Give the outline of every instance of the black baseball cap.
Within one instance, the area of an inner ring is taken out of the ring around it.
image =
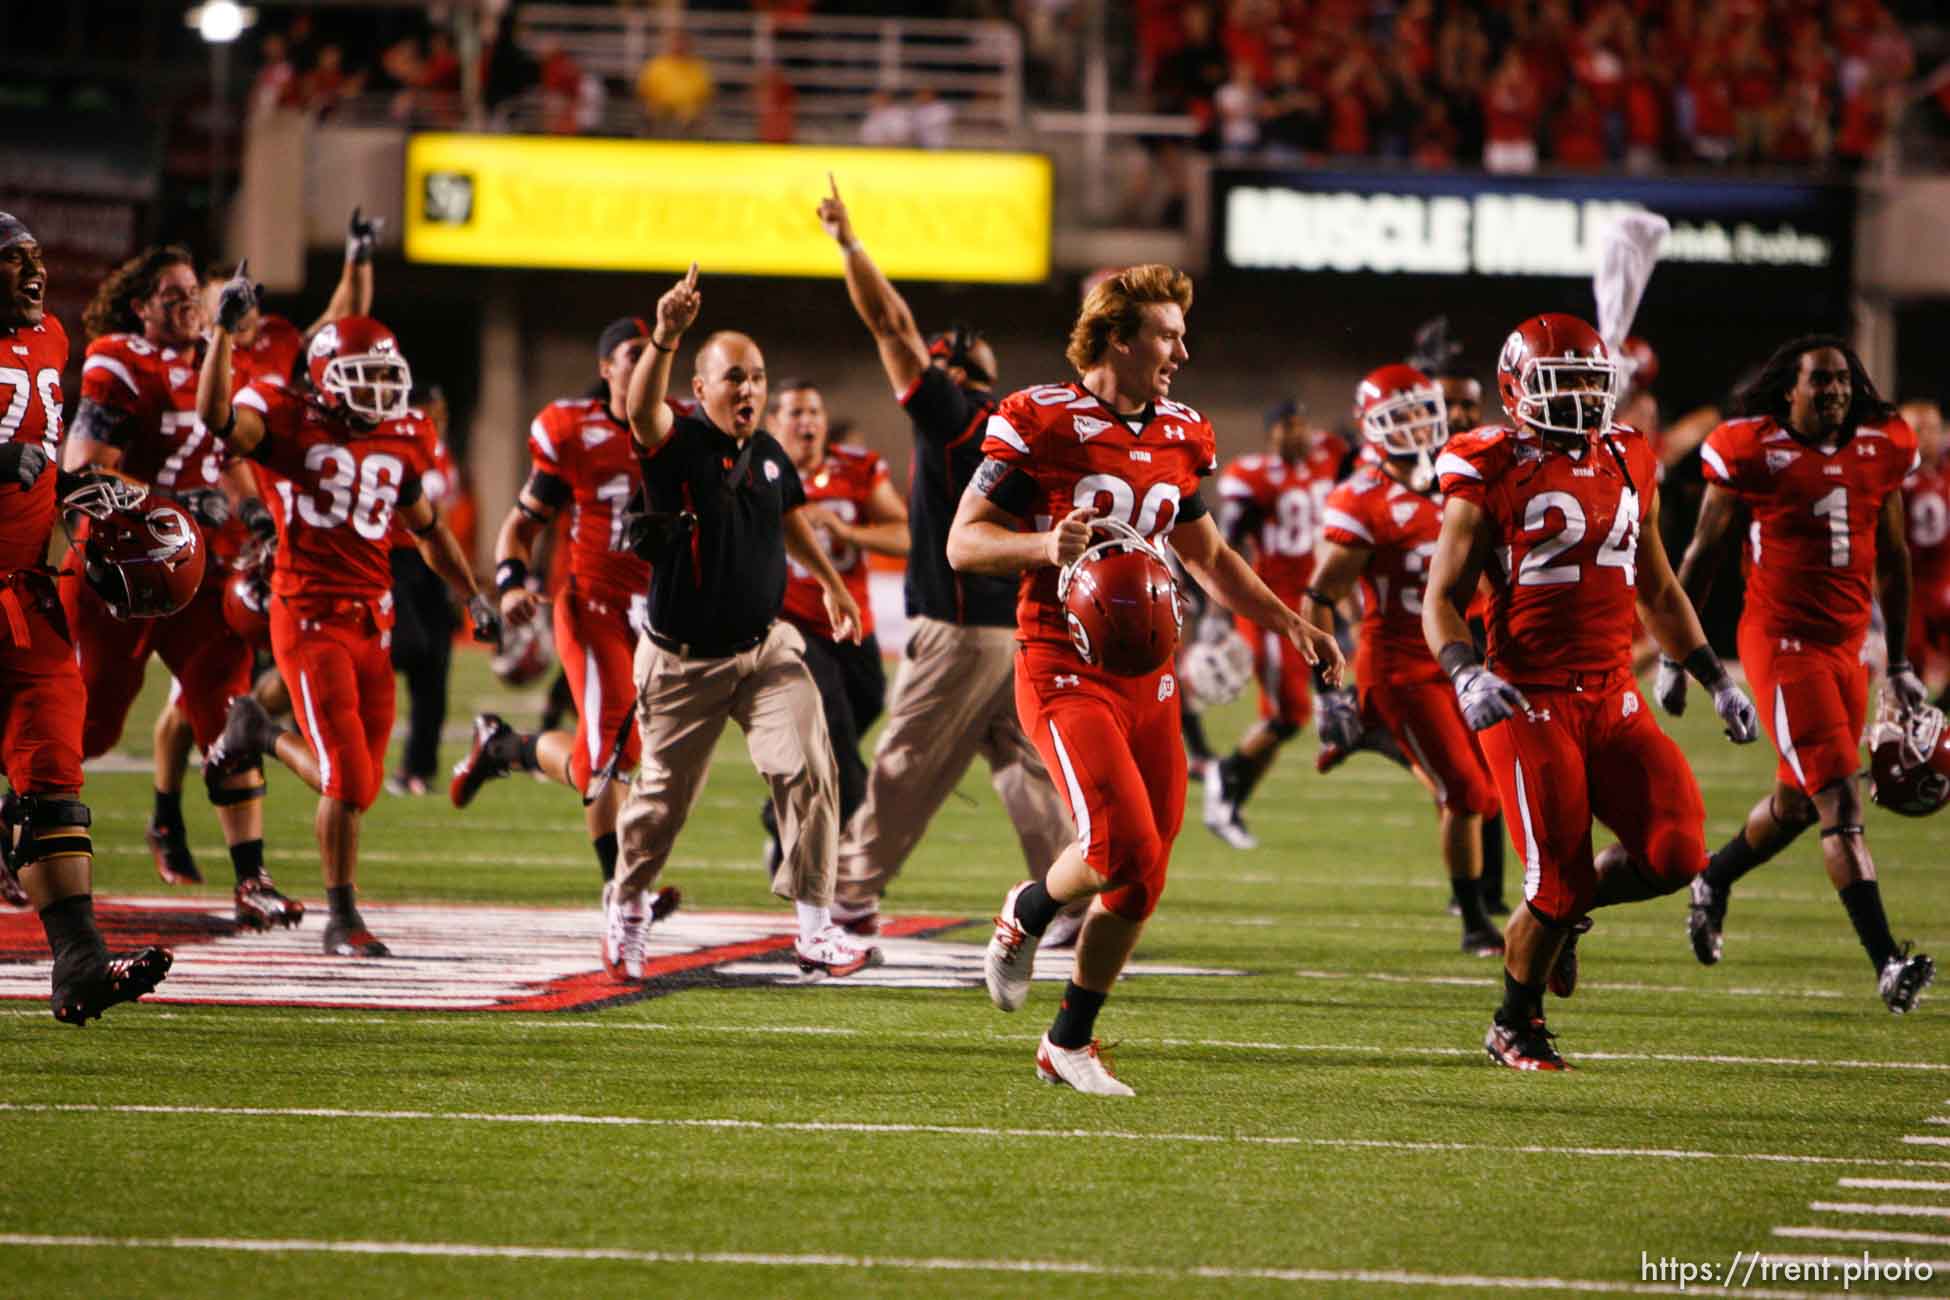
[[[1305,404],[1296,398],[1290,396],[1280,400],[1267,408],[1264,414],[1264,427],[1268,429],[1290,418],[1297,416],[1303,416],[1307,413]]]
[[[635,316],[625,316],[612,321],[601,332],[598,342],[598,360],[606,360],[618,345],[637,338],[649,338],[652,333],[651,327],[643,318]]]

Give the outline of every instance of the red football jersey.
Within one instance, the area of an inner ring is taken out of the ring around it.
[[[800,475],[808,503],[818,505],[845,523],[855,524],[867,521],[869,500],[878,485],[889,480],[889,466],[876,452],[854,446],[829,445],[827,458],[813,473]],[[788,578],[783,607],[784,616],[808,632],[831,640],[834,631],[825,611],[821,586],[809,571],[788,557]],[[820,530],[826,553],[862,612],[862,636],[875,632],[869,592],[869,569],[863,549],[841,544]]]
[[[648,592],[651,566],[628,549],[624,536],[625,508],[642,483],[642,472],[629,426],[613,417],[604,398],[559,400],[544,408],[531,423],[529,445],[534,470],[563,482],[571,491],[569,546],[571,572],[579,592],[625,605]]]
[[[1155,542],[1181,522],[1181,502],[1198,491],[1200,479],[1216,472],[1216,435],[1202,414],[1169,398],[1157,402],[1136,430],[1078,383],[1066,383],[1026,389],[1006,397],[988,423],[983,448],[985,456],[1021,470],[1035,483],[1036,499],[1028,523],[1043,531],[1078,507],[1095,506],[1098,518],[1115,517]],[[1064,608],[1056,595],[1058,569],[1046,565],[1023,573],[1016,612],[1022,639],[1071,645]]]
[[[1950,474],[1943,465],[1921,468],[1903,485],[1907,515],[1907,536],[1914,584],[1917,589],[1950,587]]]
[[[430,421],[418,409],[369,431],[354,431],[333,414],[282,389],[253,384],[236,395],[235,403],[261,413],[268,432],[252,457],[277,526],[279,543],[272,587],[281,596],[332,596],[377,601],[389,594],[392,580],[388,557],[394,513],[402,491],[421,481],[432,467],[433,448],[437,440]]]
[[[1441,523],[1440,497],[1416,493],[1375,466],[1363,466],[1330,493],[1323,513],[1322,534],[1327,542],[1370,549],[1370,561],[1361,576],[1363,612],[1354,667],[1357,681],[1363,686],[1441,682],[1445,675],[1427,648],[1420,623],[1429,565],[1435,551]]]
[[[289,385],[293,381],[305,349],[304,338],[292,323],[280,316],[261,315],[258,328],[249,347],[232,347],[232,393],[253,382],[262,381],[274,387]]]
[[[120,471],[168,493],[217,487],[224,458],[223,445],[211,436],[196,415],[196,391],[202,352],[201,345],[183,349],[161,347],[133,334],[109,334],[96,339],[87,347],[81,382],[82,398],[129,415],[117,434],[123,454]]]
[[[59,321],[49,313],[40,324],[0,336],[0,442],[38,442],[49,457],[49,465],[30,489],[11,479],[0,485],[0,576],[46,563],[46,552],[57,514],[56,483],[62,421],[61,376],[69,357],[69,341]]]
[[[1322,438],[1305,461],[1289,464],[1271,453],[1252,453],[1235,459],[1226,466],[1217,484],[1222,498],[1249,508],[1261,522],[1254,538],[1253,568],[1263,582],[1286,602],[1296,607],[1312,577],[1321,514],[1341,459],[1341,450]]]
[[[1713,429],[1700,449],[1704,479],[1735,491],[1750,513],[1749,544],[1744,553],[1747,598],[1742,618],[1755,617],[1768,635],[1847,645],[1867,633],[1873,604],[1877,521],[1886,499],[1919,464],[1916,436],[1901,418],[1859,428],[1847,441],[1819,446],[1805,445],[1769,416],[1728,421]]]
[[[1472,502],[1486,513],[1495,541],[1491,569],[1492,595],[1487,621],[1490,666],[1514,683],[1554,680],[1566,672],[1588,673],[1629,669],[1634,633],[1639,532],[1653,500],[1656,462],[1647,440],[1626,426],[1614,426],[1609,440],[1618,455],[1599,443],[1586,446],[1576,455],[1545,448],[1538,439],[1492,425],[1451,439],[1436,463],[1443,495]]]

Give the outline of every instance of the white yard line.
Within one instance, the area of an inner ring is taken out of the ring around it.
[[[750,1133],[785,1132],[832,1134],[941,1136],[1025,1140],[1077,1139],[1182,1145],[1304,1147],[1423,1153],[1509,1152],[1586,1158],[1719,1161],[1809,1165],[1950,1168],[1950,1161],[1890,1160],[1886,1158],[1625,1147],[1572,1147],[1313,1137],[1302,1135],[1160,1132],[1075,1128],[1029,1128],[942,1124],[750,1120],[712,1117],[690,1118],[562,1113],[455,1112],[314,1107],[245,1107],[145,1104],[51,1103],[0,1102],[0,1113],[101,1114],[180,1117],[224,1117],[469,1123],[544,1126],[682,1129]]]
[[[1829,1202],[1812,1202],[1809,1207],[1813,1211],[1832,1213],[1867,1215],[1885,1215],[1901,1217],[1921,1217],[1950,1219],[1950,1206],[1936,1206],[1895,1203]]]
[[[1859,1178],[1844,1177],[1837,1181],[1840,1187],[1864,1190],[1904,1190],[1927,1191],[1950,1191],[1950,1181]]]
[[[1669,994],[1688,996],[1782,997],[1833,1000],[1852,996],[1839,990],[1768,987],[1724,987],[1591,982],[1579,986],[1598,991]],[[1373,972],[1361,973],[1300,969],[1292,972],[1295,977],[1325,981],[1366,981],[1391,984],[1426,986],[1453,986],[1473,988],[1501,988],[1501,976],[1415,976]]]
[[[1927,1135],[1907,1135],[1902,1138],[1903,1143],[1911,1145],[1934,1146],[1950,1146],[1950,1137]]]
[[[1068,1260],[974,1259],[797,1253],[613,1249],[423,1242],[214,1237],[127,1238],[0,1233],[0,1246],[72,1249],[182,1250],[280,1254],[297,1253],[571,1262],[622,1262],[651,1265],[816,1268],[855,1271],[1024,1274],[1141,1278],[1170,1281],[1239,1280],[1402,1287],[1417,1286],[1496,1290],[1651,1295],[1737,1295],[1762,1300],[1811,1300],[1844,1295],[1801,1290],[1737,1289],[1603,1279],[1425,1273],[1383,1269],[1251,1268],[1227,1266],[1169,1267]]]
[[[1866,1229],[1847,1229],[1816,1226],[1774,1227],[1772,1234],[1778,1237],[1801,1240],[1828,1240],[1886,1244],[1950,1246],[1950,1235]]]

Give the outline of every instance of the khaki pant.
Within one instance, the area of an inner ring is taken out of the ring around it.
[[[926,617],[912,620],[907,650],[898,672],[888,719],[878,742],[864,802],[846,828],[840,847],[838,901],[842,907],[863,908],[876,903],[978,752],[987,760],[996,792],[1015,827],[1030,873],[1039,880],[1076,833],[1040,758],[1019,724],[1014,695],[1015,630],[1002,627],[964,627]]]
[[[785,858],[772,886],[780,897],[817,905],[829,904],[833,893],[837,832],[837,781],[820,698],[803,660],[804,640],[789,624],[778,621],[760,646],[729,658],[684,658],[656,646],[647,636],[639,640],[635,663],[642,758],[619,816],[619,891],[638,892],[654,885],[704,785],[714,748],[727,720],[735,720],[745,734],[751,759],[770,787]]]

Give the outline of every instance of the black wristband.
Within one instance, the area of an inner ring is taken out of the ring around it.
[[[1451,679],[1455,678],[1459,673],[1468,668],[1479,666],[1481,661],[1473,644],[1467,641],[1457,640],[1445,644],[1436,655],[1438,662]]]
[[[528,575],[528,569],[526,563],[520,559],[511,557],[500,562],[495,571],[496,592],[504,594],[511,590],[524,585]]]
[[[1317,603],[1331,609],[1335,607],[1336,602],[1317,588],[1310,586],[1305,589],[1305,595]]]
[[[1682,664],[1686,672],[1708,690],[1715,690],[1726,678],[1726,670],[1716,654],[1709,645],[1703,644],[1685,657]]]
[[[1903,672],[1913,672],[1914,668],[1912,662],[1906,659],[1896,659],[1888,662],[1885,671],[1885,677],[1891,677]]]
[[[649,338],[649,342],[652,347],[660,352],[667,353],[674,353],[679,349],[676,344],[666,347],[657,342],[653,333]]]

